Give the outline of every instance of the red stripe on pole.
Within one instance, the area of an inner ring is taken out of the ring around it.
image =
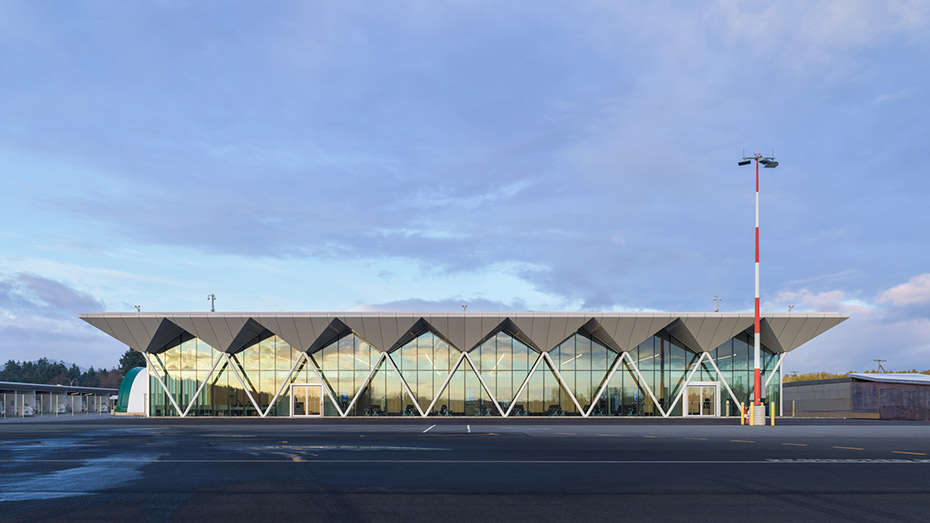
[[[756,296],[755,301],[755,333],[760,333],[760,298]]]
[[[759,227],[756,227],[755,232],[755,263],[759,263],[760,259],[759,252],[759,237],[760,239]]]

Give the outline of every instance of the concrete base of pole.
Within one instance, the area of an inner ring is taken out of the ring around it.
[[[766,413],[764,405],[751,405],[748,407],[752,410],[750,418],[752,426],[762,426],[766,425]]]

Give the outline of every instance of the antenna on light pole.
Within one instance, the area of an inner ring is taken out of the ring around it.
[[[883,368],[882,364],[883,362],[887,362],[889,360],[883,359],[874,359],[873,361],[877,362],[878,363],[878,367],[877,372],[886,373],[887,371]]]
[[[215,294],[210,293],[207,297],[207,298],[211,303],[211,311],[209,312],[215,312],[215,298],[216,298]]]
[[[138,311],[136,312],[141,312],[141,305],[134,305],[134,308]]]
[[[713,312],[719,312],[718,303],[718,301],[722,301],[722,297],[718,295],[714,295],[714,303],[715,311]]]
[[[463,313],[467,313],[467,309],[468,305],[466,304],[462,304],[461,306],[463,309]]]
[[[793,308],[796,306],[792,305],[789,305],[787,306],[788,308],[788,312],[791,313]]]

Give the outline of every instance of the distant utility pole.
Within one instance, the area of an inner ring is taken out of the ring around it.
[[[787,306],[788,308],[788,312],[791,313],[793,308],[796,306],[792,305],[789,305]]]
[[[883,368],[882,364],[883,362],[887,362],[889,360],[879,359],[872,360],[878,363],[878,367],[877,372],[886,373],[887,371]]]
[[[211,303],[211,312],[215,312],[215,298],[216,298],[215,294],[210,293],[207,297],[207,298]]]
[[[141,312],[141,305],[134,305],[134,308],[138,311],[136,312]]]
[[[467,309],[468,305],[466,304],[462,304],[461,306],[463,309],[463,313],[467,313]]]
[[[715,311],[713,312],[719,312],[718,303],[718,301],[722,301],[722,297],[718,295],[714,295],[714,303]]]

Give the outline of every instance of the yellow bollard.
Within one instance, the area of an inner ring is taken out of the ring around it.
[[[770,404],[771,426],[775,426],[776,410],[776,403],[774,399]]]
[[[750,406],[749,415],[749,425],[751,426],[755,426],[754,423],[754,419],[755,409]]]
[[[746,419],[746,415],[745,406],[743,402],[741,402],[740,405],[740,410],[741,416],[740,414],[741,421],[741,425],[745,425]]]

